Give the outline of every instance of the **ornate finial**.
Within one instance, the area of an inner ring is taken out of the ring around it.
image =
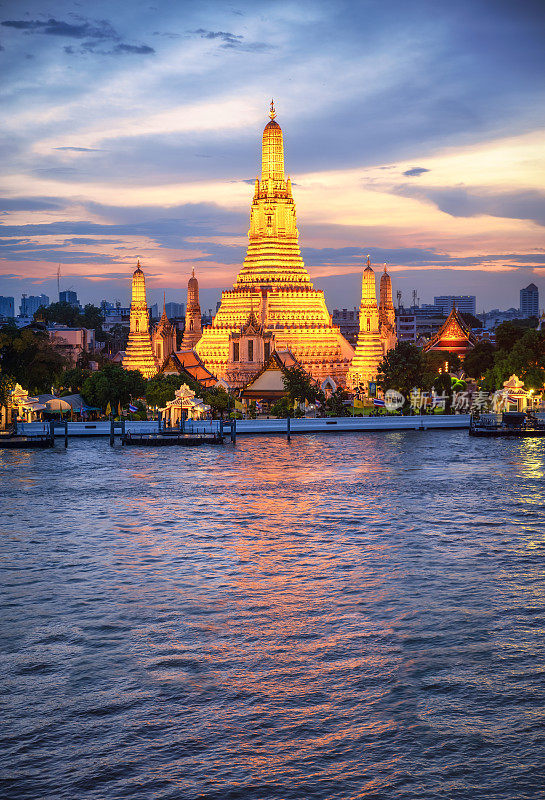
[[[163,312],[164,313],[166,313],[166,291],[165,289],[164,294]]]
[[[367,258],[367,267],[370,267],[370,256],[368,253]]]
[[[269,115],[272,121],[273,120],[274,120],[276,116],[276,113],[274,105],[274,101],[275,100],[271,99]]]
[[[194,279],[195,275],[195,270],[193,266],[192,271],[192,276]]]
[[[137,260],[137,268],[140,268],[141,265],[140,264],[139,257]]]

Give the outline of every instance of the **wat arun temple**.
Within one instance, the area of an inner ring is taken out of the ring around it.
[[[270,120],[263,131],[261,178],[256,178],[250,214],[249,244],[246,256],[232,289],[223,290],[219,308],[210,325],[201,330],[198,284],[194,272],[189,281],[186,329],[180,351],[165,352],[162,332],[160,358],[155,342],[157,331],[143,330],[142,301],[143,276],[139,265],[133,277],[133,303],[131,307],[131,331],[124,364],[127,368],[140,369],[146,377],[157,372],[170,372],[177,362],[186,369],[189,362],[197,362],[210,378],[232,388],[241,388],[268,363],[273,354],[286,353],[319,383],[328,379],[337,385],[354,388],[376,380],[379,364],[388,350],[395,346],[395,321],[390,278],[385,269],[380,282],[380,302],[376,300],[375,275],[369,262],[363,274],[360,314],[360,331],[355,351],[332,320],[322,291],[314,288],[300,252],[295,207],[290,177],[285,177],[283,135],[271,101]],[[168,321],[165,317],[158,327],[163,331]],[[140,355],[143,360],[142,366],[137,366]]]

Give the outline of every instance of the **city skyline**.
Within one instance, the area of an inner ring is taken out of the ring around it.
[[[204,307],[213,307],[221,289],[231,285],[245,254],[249,202],[259,159],[259,136],[273,95],[285,137],[287,174],[292,175],[303,257],[316,286],[325,290],[329,307],[350,306],[367,252],[376,266],[385,261],[407,304],[414,287],[423,303],[440,294],[477,294],[477,310],[517,306],[520,289],[533,281],[543,292],[543,117],[542,47],[543,9],[539,3],[457,3],[456,8],[427,3],[343,3],[333,9],[324,3],[239,4],[236,9],[219,3],[173,9],[160,2],[156,8],[96,5],[87,16],[75,3],[54,3],[46,13],[33,2],[1,6],[1,57],[6,61],[4,96],[7,126],[3,161],[10,164],[3,185],[3,258],[0,268],[0,295],[56,294],[56,266],[61,263],[62,286],[95,303],[106,297],[128,302],[130,279],[138,255],[147,271],[151,303],[160,301],[164,287],[170,300],[183,300],[192,265],[197,269]]]

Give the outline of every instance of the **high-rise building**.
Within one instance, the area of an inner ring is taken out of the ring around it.
[[[15,310],[14,297],[8,297],[0,296],[0,317],[9,318],[15,318]]]
[[[130,329],[127,347],[123,361],[123,367],[130,370],[139,370],[145,378],[149,378],[157,373],[157,362],[152,347],[149,329],[149,314],[146,299],[145,277],[138,260],[136,269],[133,274],[132,285],[132,297],[130,311]]]
[[[539,292],[538,287],[532,283],[520,290],[520,310],[522,317],[539,317]]]
[[[21,300],[19,316],[24,317],[32,317],[40,307],[48,308],[50,302],[49,297],[44,294],[37,296],[28,296],[23,293]]]
[[[475,316],[476,312],[476,296],[439,296],[434,298],[434,305],[439,309],[440,309],[444,316],[448,316],[450,313],[454,304],[460,313],[468,313]]]
[[[187,298],[187,307],[185,321],[185,327],[181,347],[182,350],[189,350],[195,347],[199,341],[202,335],[201,316],[198,281],[193,268],[192,275],[188,281]]]
[[[183,318],[185,313],[185,305],[182,303],[170,302],[165,305],[166,316],[171,320]]]
[[[77,293],[73,291],[68,290],[59,292],[59,303],[66,303],[75,308],[81,308],[78,300]]]
[[[322,291],[314,289],[300,253],[295,208],[290,177],[284,176],[284,154],[282,130],[275,119],[276,113],[271,102],[270,120],[265,127],[262,138],[262,179],[256,178],[250,216],[249,243],[246,257],[232,289],[223,292],[220,307],[209,327],[205,328],[195,349],[208,369],[219,378],[229,381],[228,364],[233,362],[235,346],[243,329],[247,330],[254,317],[259,324],[259,330],[245,341],[251,350],[256,373],[264,365],[254,357],[265,350],[266,342],[275,350],[289,349],[302,366],[316,379],[323,381],[329,375],[338,383],[343,383],[354,351],[331,321]],[[239,351],[239,358],[249,360],[249,354]],[[265,337],[262,342],[258,343],[256,338]]]

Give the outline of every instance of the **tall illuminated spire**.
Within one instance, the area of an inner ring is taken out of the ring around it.
[[[265,127],[262,139],[262,182],[266,182],[270,178],[274,181],[284,181],[284,160],[283,137],[281,128],[275,120],[276,114],[273,101],[271,101],[271,109],[269,115],[271,120]],[[275,186],[274,189],[282,188]]]
[[[181,350],[189,350],[196,346],[202,335],[201,318],[201,312],[199,298],[199,288],[194,268],[192,268],[192,275],[188,281],[187,298],[187,302],[184,333],[181,346]]]
[[[388,325],[394,328],[395,326],[395,313],[392,296],[391,278],[387,271],[386,264],[384,264],[384,270],[380,280],[379,311],[380,321],[381,325]]]
[[[363,272],[362,281],[362,296],[359,315],[360,328],[355,352],[347,376],[347,385],[353,388],[361,386],[367,391],[368,383],[376,380],[379,365],[383,358],[384,353],[381,339],[379,313],[377,306],[375,278],[375,274],[370,265],[370,257],[367,255],[367,265]]]
[[[204,329],[203,334],[195,349],[209,370],[229,383],[236,370],[230,366],[230,337],[237,336],[253,314],[263,328],[262,336],[278,349],[287,348],[314,377],[322,380],[329,375],[338,383],[343,383],[353,351],[338,329],[333,326],[322,291],[314,289],[300,252],[295,207],[290,178],[284,173],[284,150],[282,129],[276,120],[275,105],[271,100],[268,120],[262,134],[262,164],[261,179],[256,178],[250,212],[249,243],[247,253],[232,290],[224,291],[220,307],[210,327]],[[260,368],[251,351],[252,357],[249,362]]]
[[[149,378],[157,373],[157,365],[152,346],[149,328],[149,316],[146,298],[145,278],[138,259],[136,269],[133,274],[132,283],[132,294],[130,312],[130,329],[128,343],[122,363],[125,369],[140,371],[145,378]]]

